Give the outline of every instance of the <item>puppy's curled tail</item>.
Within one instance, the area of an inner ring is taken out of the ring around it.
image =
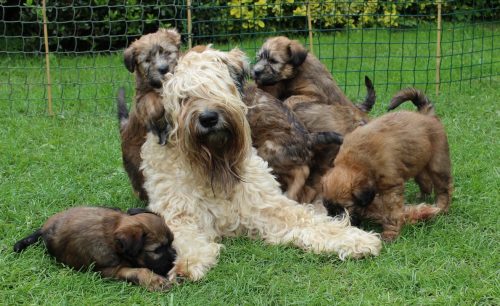
[[[118,89],[117,102],[117,113],[120,126],[120,130],[121,129],[127,124],[129,115],[128,109],[126,105],[125,90],[122,86]]]
[[[366,113],[369,113],[373,107],[376,101],[376,92],[374,88],[374,86],[372,82],[367,75],[366,77],[365,75],[365,85],[367,90],[367,94],[362,104],[358,105],[359,109]]]
[[[14,246],[14,252],[18,253],[22,251],[29,246],[37,242],[42,235],[42,231],[43,230],[39,229],[32,234],[18,241]]]
[[[313,147],[317,145],[321,145],[336,144],[341,145],[343,142],[343,136],[340,134],[336,132],[331,131],[329,132],[320,132],[310,133],[310,139],[311,147]]]
[[[389,111],[394,109],[406,101],[411,100],[416,107],[420,113],[427,115],[435,115],[434,109],[433,105],[424,93],[414,88],[407,88],[398,92],[392,99],[388,108]]]

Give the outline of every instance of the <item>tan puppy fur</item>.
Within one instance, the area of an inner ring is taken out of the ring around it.
[[[124,52],[124,62],[127,69],[131,72],[135,72],[135,78],[136,82],[134,104],[129,115],[126,105],[124,89],[120,89],[117,101],[123,163],[132,185],[134,191],[141,200],[147,201],[148,197],[143,187],[144,177],[139,168],[141,160],[140,149],[145,140],[147,131],[151,130],[159,136],[160,140],[164,145],[168,131],[167,123],[163,119],[164,110],[161,101],[160,92],[166,73],[173,71],[177,63],[181,39],[179,33],[174,29],[159,29],[156,33],[144,35],[130,45]]]
[[[390,109],[395,108],[404,101],[411,100],[418,108],[420,113],[402,111],[384,115],[357,129],[347,135],[335,160],[334,167],[323,177],[323,189],[326,207],[331,213],[337,210],[335,206],[347,209],[351,215],[374,219],[382,224],[383,228],[382,238],[389,241],[397,238],[404,223],[429,218],[440,212],[447,212],[451,201],[452,186],[451,167],[447,137],[443,125],[434,113],[433,106],[423,93],[412,88],[401,91],[393,98]],[[415,178],[423,194],[428,194],[433,188],[436,195],[436,207],[425,205],[410,207],[404,207],[404,183],[411,178]]]
[[[35,243],[42,238],[50,254],[59,261],[75,269],[83,269],[91,267],[103,276],[128,281],[143,286],[152,291],[168,289],[172,284],[164,277],[171,268],[175,257],[175,252],[172,248],[173,234],[165,224],[163,218],[153,213],[134,210],[130,214],[126,214],[116,209],[97,207],[75,207],[57,214],[49,218],[41,229],[16,243],[14,247],[14,252],[20,252],[30,245]]]

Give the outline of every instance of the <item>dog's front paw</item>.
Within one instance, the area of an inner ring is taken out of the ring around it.
[[[339,257],[342,259],[349,257],[357,259],[365,257],[372,255],[375,256],[379,255],[380,251],[382,247],[382,242],[380,238],[379,234],[364,231],[354,227],[351,229],[356,232],[356,233],[351,236],[345,248],[339,252]]]
[[[179,262],[175,264],[174,268],[171,269],[168,274],[168,279],[173,282],[178,282],[176,283],[182,282],[187,279],[192,281],[196,281],[202,278],[206,274],[207,267],[200,263],[196,264],[191,264],[183,262]]]

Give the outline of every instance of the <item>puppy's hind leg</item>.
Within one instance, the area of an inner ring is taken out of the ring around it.
[[[122,280],[130,282],[144,287],[151,291],[164,291],[170,289],[172,283],[166,278],[157,274],[150,270],[146,268],[115,267],[111,267],[100,270],[101,275],[104,277]]]
[[[453,186],[451,174],[451,162],[449,156],[447,143],[444,141],[437,145],[434,151],[435,152],[428,166],[429,172],[434,186],[434,190],[436,197],[436,206],[444,213],[448,212],[451,201]]]
[[[428,172],[424,170],[415,177],[415,181],[419,187],[420,191],[420,195],[419,198],[423,201],[425,201],[430,195],[432,193],[433,185],[431,177]]]

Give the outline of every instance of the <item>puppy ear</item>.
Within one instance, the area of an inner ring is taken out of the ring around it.
[[[181,41],[181,37],[177,30],[174,28],[170,28],[172,29],[165,29],[165,31],[170,37],[173,41],[177,48],[180,48]]]
[[[376,190],[372,187],[365,187],[359,191],[355,191],[353,194],[354,199],[355,203],[356,206],[360,206],[365,207],[372,203],[376,195]]]
[[[118,227],[114,234],[116,245],[118,252],[128,257],[133,258],[137,257],[137,256],[142,249],[144,244],[144,238],[145,238],[143,229],[137,225],[126,225]]]
[[[135,49],[133,46],[129,46],[124,52],[124,62],[125,66],[129,71],[129,72],[133,73],[135,69],[136,64],[135,55]]]
[[[237,48],[235,48],[228,52],[228,59],[227,64],[230,75],[234,82],[241,96],[245,82],[245,81],[250,72],[249,63],[248,59],[244,52]]]
[[[291,40],[289,45],[287,49],[290,60],[289,61],[292,65],[296,67],[302,64],[305,60],[307,56],[308,52],[303,45],[299,42],[295,40]]]

